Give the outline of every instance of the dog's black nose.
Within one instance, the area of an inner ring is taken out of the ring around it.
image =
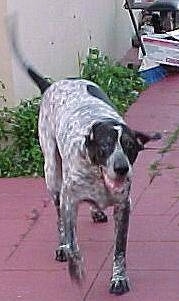
[[[129,166],[128,166],[127,162],[115,161],[114,164],[114,171],[117,175],[121,175],[122,176],[126,175],[129,170]]]

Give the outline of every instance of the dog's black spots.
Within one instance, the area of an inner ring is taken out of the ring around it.
[[[68,77],[65,79],[70,80],[80,80],[82,78],[78,77]]]
[[[54,203],[56,207],[59,207],[60,205],[60,196],[58,191],[57,193],[55,193],[53,197],[54,197]]]
[[[118,131],[111,126],[112,125],[107,122],[98,122],[93,125],[90,132],[88,136],[86,136],[86,140],[85,144],[88,150],[88,153],[92,163],[97,165],[101,165],[105,166],[107,161],[107,160],[114,150],[118,137]]]
[[[109,292],[112,294],[118,295],[122,295],[128,292],[129,292],[130,289],[129,284],[127,279],[122,280],[114,281],[111,282]]]
[[[87,85],[87,89],[88,93],[92,96],[100,99],[104,101],[104,102],[108,102],[110,103],[108,96],[100,89],[95,86],[91,85]]]
[[[116,110],[116,108],[111,102],[106,94],[99,88],[95,86],[91,85],[87,85],[87,90],[90,95],[99,99],[100,99],[112,107]]]
[[[66,262],[67,261],[67,257],[65,252],[63,252],[65,251],[61,249],[61,250],[57,248],[55,252],[56,253],[55,260],[61,262]]]
[[[91,214],[92,218],[94,223],[106,223],[108,220],[107,215],[102,211],[92,211]]]

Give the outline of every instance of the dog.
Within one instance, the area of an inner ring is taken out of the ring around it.
[[[83,261],[77,241],[76,227],[78,207],[81,202],[89,202],[93,222],[107,222],[107,217],[103,210],[109,206],[114,206],[114,213],[115,229],[113,266],[109,292],[120,296],[130,290],[129,280],[126,269],[126,252],[130,207],[130,191],[132,179],[132,169],[139,152],[144,150],[144,146],[147,142],[161,138],[160,133],[149,134],[131,129],[119,114],[106,95],[95,83],[79,78],[61,80],[52,84],[32,68],[24,58],[19,49],[15,34],[12,27],[11,38],[11,44],[18,60],[27,73],[39,88],[43,96],[40,106],[38,126],[39,139],[44,158],[44,171],[47,188],[54,202],[57,211],[58,221],[59,244],[56,250],[56,261],[68,261],[70,277],[79,283],[84,278]]]

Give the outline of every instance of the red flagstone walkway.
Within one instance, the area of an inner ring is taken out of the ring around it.
[[[143,93],[138,100],[129,110],[125,117],[130,125],[137,129],[149,131],[160,131],[164,134],[162,141],[148,145],[154,149],[147,150],[140,155],[135,166],[132,196],[133,196],[133,207],[131,215],[130,231],[128,247],[128,271],[132,287],[130,292],[123,296],[111,296],[108,292],[108,287],[111,270],[112,255],[113,225],[112,216],[109,211],[109,224],[97,225],[92,223],[87,207],[81,206],[79,217],[79,238],[82,251],[84,255],[87,276],[84,285],[79,288],[72,284],[68,275],[66,263],[58,263],[54,261],[53,252],[57,244],[56,223],[56,214],[52,205],[49,201],[43,179],[0,179],[0,301],[14,301],[18,300],[27,301],[108,301],[112,300],[135,301],[179,301],[179,140],[174,143],[171,150],[161,156],[158,152],[166,143],[166,139],[179,125],[179,74],[165,79],[152,86]],[[158,160],[158,170],[149,171],[149,167]]]

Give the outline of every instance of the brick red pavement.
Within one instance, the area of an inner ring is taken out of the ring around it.
[[[147,89],[125,115],[129,125],[141,130],[157,130],[163,133],[162,141],[148,145],[153,149],[147,150],[140,155],[135,166],[133,187],[132,192],[133,200],[128,248],[128,270],[131,282],[131,292],[121,297],[111,296],[108,292],[108,287],[111,269],[113,233],[113,222],[110,210],[108,224],[102,225],[93,224],[90,219],[87,206],[81,206],[79,217],[79,240],[85,258],[86,272],[86,281],[80,288],[71,283],[68,275],[66,263],[61,264],[54,261],[53,252],[57,242],[55,210],[49,200],[44,183],[42,179],[21,178],[15,179],[0,179],[0,301],[14,301],[18,300],[29,301],[100,301],[118,300],[135,301],[179,301],[179,163],[179,140],[172,145],[172,149],[162,156],[159,151],[166,143],[166,139],[179,125],[179,75],[168,77]],[[152,173],[149,167],[157,160],[158,164],[158,170]]]

